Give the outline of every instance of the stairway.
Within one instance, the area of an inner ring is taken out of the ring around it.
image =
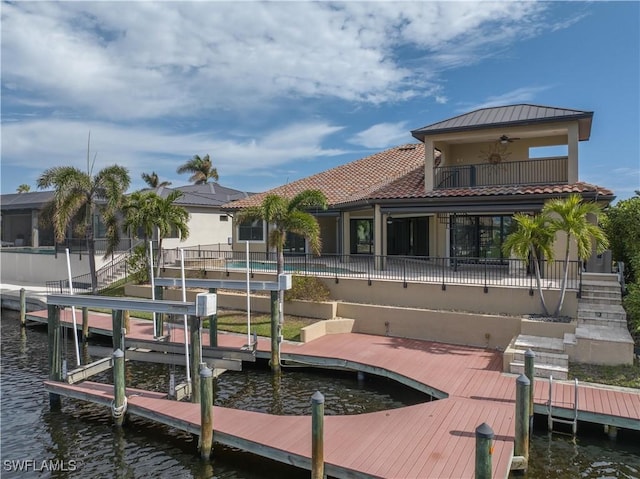
[[[565,349],[575,361],[599,364],[628,364],[633,362],[633,340],[628,330],[625,310],[622,306],[621,287],[616,274],[583,273],[582,292],[578,307],[578,320],[575,335],[564,335]]]
[[[514,373],[522,373],[524,369],[524,353],[528,348],[535,352],[535,376],[547,378],[552,375],[554,379],[567,379],[569,358],[573,361],[594,364],[633,364],[633,340],[628,330],[626,315],[622,305],[620,284],[616,274],[583,273],[581,297],[578,302],[577,321],[573,323],[575,329],[570,329],[557,337],[547,337],[528,334],[523,323],[521,334],[514,338],[504,353],[504,370]],[[550,331],[549,336],[555,335]]]

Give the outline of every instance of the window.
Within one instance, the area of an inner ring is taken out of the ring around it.
[[[482,259],[492,259],[503,260],[502,244],[511,231],[512,220],[511,216],[460,216],[451,219],[451,257],[466,258],[471,260]]]
[[[238,226],[238,241],[264,241],[264,228],[262,220],[255,220],[253,221],[248,221],[243,223]]]
[[[227,216],[229,215],[220,215],[220,221],[223,222],[227,222],[229,217]]]
[[[374,250],[373,239],[373,219],[352,219],[350,222],[350,240],[351,246],[350,250],[351,254],[373,254]]]

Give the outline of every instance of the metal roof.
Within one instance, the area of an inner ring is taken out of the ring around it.
[[[422,141],[428,135],[499,127],[504,126],[517,126],[573,120],[579,120],[579,137],[580,141],[589,139],[593,112],[528,104],[512,105],[479,109],[411,131],[414,137]]]
[[[5,211],[10,210],[19,210],[38,209],[51,200],[54,196],[54,191],[34,191],[36,192],[13,193],[0,195],[0,208]]]

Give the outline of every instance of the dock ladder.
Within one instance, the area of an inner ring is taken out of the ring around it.
[[[549,398],[547,403],[548,417],[548,430],[552,433],[554,429],[553,427],[554,423],[568,424],[572,426],[572,432],[575,437],[577,430],[578,402],[578,379],[574,378],[574,401],[572,405],[570,403],[556,403],[556,407],[562,404],[565,409],[573,408],[573,418],[567,419],[564,417],[554,416],[553,411],[553,380],[552,376],[549,376]]]

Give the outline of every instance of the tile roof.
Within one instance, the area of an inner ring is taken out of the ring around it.
[[[414,137],[423,141],[425,136],[431,134],[438,134],[457,131],[467,131],[475,129],[525,125],[529,124],[553,122],[569,120],[582,120],[580,127],[580,140],[585,140],[589,138],[593,113],[594,112],[527,104],[512,105],[479,109],[411,131]]]
[[[416,168],[401,178],[370,194],[369,199],[375,200],[394,199],[471,197],[495,196],[532,195],[564,195],[572,193],[591,193],[598,196],[613,197],[614,193],[609,189],[583,182],[578,182],[571,184],[525,185],[507,185],[467,188],[444,188],[425,192],[424,183],[424,168]]]
[[[250,197],[226,204],[224,208],[237,209],[258,205],[267,194],[277,194],[290,198],[307,189],[318,189],[324,192],[330,206],[368,199],[371,193],[378,190],[424,164],[424,145],[420,143],[403,145],[345,164]]]

